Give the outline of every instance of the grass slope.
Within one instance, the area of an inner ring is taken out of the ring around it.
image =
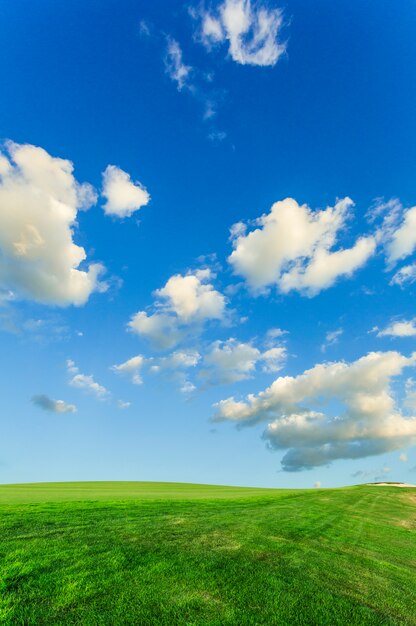
[[[415,601],[416,584],[415,489],[360,487],[331,490],[274,490],[157,483],[63,483],[34,485],[0,486],[0,624],[49,624],[170,626],[289,625],[349,625],[416,624]]]

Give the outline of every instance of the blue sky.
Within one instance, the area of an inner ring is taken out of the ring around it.
[[[415,380],[416,193],[414,188],[416,157],[416,8],[414,2],[258,2],[225,0],[209,4],[96,0],[67,2],[6,0],[0,6],[0,141],[0,482],[79,480],[162,480],[286,487],[333,486],[383,479],[415,482],[416,403]]]

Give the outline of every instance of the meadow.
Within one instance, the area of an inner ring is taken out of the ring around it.
[[[0,623],[14,625],[113,625],[168,626],[347,625],[416,624],[416,489],[407,488],[359,486],[340,489],[291,490],[256,489],[183,484],[126,482],[122,483],[54,483],[0,486]]]

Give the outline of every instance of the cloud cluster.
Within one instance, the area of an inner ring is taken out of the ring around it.
[[[404,447],[416,441],[416,417],[405,417],[397,406],[391,391],[391,380],[401,374],[405,368],[414,367],[416,363],[416,352],[409,358],[391,350],[391,352],[372,352],[350,364],[339,362],[319,364],[295,377],[289,376],[279,377],[264,391],[256,395],[250,394],[245,401],[237,401],[232,397],[218,403],[216,419],[232,421],[241,424],[252,424],[261,421],[268,421],[264,437],[272,449],[287,450],[282,460],[282,468],[287,471],[297,471],[328,464],[337,459],[356,459],[379,454]]]
[[[48,396],[44,394],[40,394],[32,397],[32,401],[35,405],[44,410],[56,413],[71,413],[76,412],[77,408],[74,404],[68,404],[62,400],[53,400]]]
[[[136,211],[149,203],[150,196],[144,186],[139,182],[133,183],[128,173],[113,165],[108,165],[103,174],[103,184],[102,195],[106,198],[106,202],[103,206],[105,214],[115,216],[120,218],[129,217]]]
[[[258,364],[262,364],[263,371],[268,372],[275,372],[281,369],[286,359],[286,348],[282,346],[274,347],[262,351],[251,343],[246,343],[240,342],[233,338],[223,341],[216,341],[212,343],[209,350],[203,359],[203,368],[199,374],[200,378],[211,384],[228,384],[248,379],[252,377]]]
[[[215,12],[209,12],[203,11],[199,16],[201,22],[200,39],[209,50],[213,46],[227,42],[231,58],[239,64],[257,66],[274,66],[286,49],[286,45],[279,40],[283,21],[281,9],[270,9],[263,5],[246,0],[224,0]]]
[[[234,250],[228,259],[235,273],[245,278],[250,288],[255,291],[263,290],[275,284],[283,294],[294,290],[312,296],[331,286],[342,276],[350,276],[359,268],[363,266],[376,249],[376,239],[371,236],[358,238],[353,247],[333,250],[340,232],[345,228],[347,221],[351,216],[353,201],[347,197],[337,202],[334,206],[318,211],[313,211],[306,205],[299,205],[294,199],[288,198],[273,205],[270,212],[256,220],[256,228],[247,234],[245,225],[240,223],[233,226],[231,232]]]
[[[63,306],[84,304],[93,291],[101,291],[106,288],[98,279],[104,267],[96,263],[84,269],[79,268],[86,258],[85,250],[74,243],[73,236],[78,210],[86,209],[96,202],[96,195],[90,184],[79,184],[73,174],[73,166],[70,161],[53,157],[40,147],[7,142],[0,157],[0,289],[15,291],[18,295],[42,303]]]
[[[157,349],[170,349],[191,333],[198,333],[204,323],[210,320],[224,320],[226,304],[225,296],[215,289],[210,281],[215,277],[209,269],[204,269],[189,273],[185,275],[178,274],[171,277],[163,288],[155,291],[156,301],[154,307],[155,312],[149,315],[146,311],[139,311],[131,319],[128,325],[131,330],[137,334],[150,340]]]
[[[186,350],[178,350],[162,357],[150,357],[146,358],[141,355],[137,355],[118,365],[114,365],[111,369],[115,372],[127,376],[133,384],[141,384],[143,381],[142,376],[145,369],[153,374],[167,374],[178,383],[182,392],[189,392],[195,389],[194,385],[188,380],[185,374],[186,370],[196,367],[199,362],[201,357],[198,351],[191,349]]]

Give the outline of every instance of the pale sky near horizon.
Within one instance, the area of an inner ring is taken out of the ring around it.
[[[416,187],[416,6],[413,0],[332,2],[223,0],[203,3],[140,0],[2,1],[0,11],[0,307],[0,483],[76,480],[156,480],[281,487],[337,486],[377,480],[416,482]]]

